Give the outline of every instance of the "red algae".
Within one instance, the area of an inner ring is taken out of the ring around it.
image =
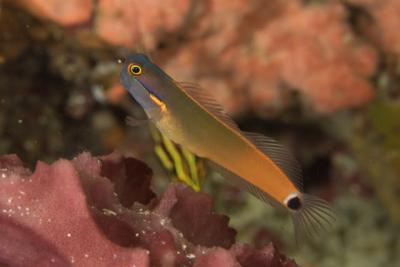
[[[79,155],[71,161],[61,159],[50,165],[38,161],[35,171],[31,173],[22,166],[22,162],[15,156],[0,156],[0,232],[3,237],[0,241],[0,264],[15,266],[47,266],[53,264],[60,266],[233,266],[252,266],[280,266],[289,267],[297,265],[286,265],[286,259],[274,247],[268,246],[258,251],[252,247],[235,244],[235,231],[228,227],[228,217],[215,214],[212,210],[212,198],[205,193],[197,193],[182,185],[171,184],[162,196],[158,197],[151,191],[150,184],[152,172],[144,163],[132,158],[126,158],[117,153],[99,157],[92,157],[88,152]],[[281,260],[276,264],[277,257]]]

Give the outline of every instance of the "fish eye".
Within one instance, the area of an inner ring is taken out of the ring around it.
[[[131,63],[131,64],[128,65],[128,71],[130,75],[136,76],[140,76],[142,73],[142,67],[140,65]]]
[[[302,201],[301,200],[297,195],[298,194],[290,194],[286,199],[284,202],[288,208],[295,211],[301,209],[302,205]]]

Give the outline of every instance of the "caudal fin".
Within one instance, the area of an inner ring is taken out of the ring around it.
[[[335,220],[335,215],[332,209],[327,202],[319,198],[306,194],[302,194],[301,198],[302,200],[302,205],[300,209],[291,211],[296,237],[296,241],[298,242],[304,238],[308,238],[312,239],[319,236],[322,232],[326,232],[332,227]]]

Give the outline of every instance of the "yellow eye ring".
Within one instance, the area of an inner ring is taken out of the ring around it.
[[[140,76],[142,73],[142,68],[141,66],[137,64],[132,63],[128,65],[128,73],[133,76]]]

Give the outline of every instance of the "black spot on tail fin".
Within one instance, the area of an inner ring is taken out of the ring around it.
[[[296,237],[297,244],[304,238],[309,239],[313,239],[317,237],[322,233],[327,231],[333,226],[333,222],[336,220],[334,212],[327,202],[319,198],[306,194],[302,194],[300,198],[301,200],[301,208],[297,210],[292,210],[290,211],[293,221]]]

